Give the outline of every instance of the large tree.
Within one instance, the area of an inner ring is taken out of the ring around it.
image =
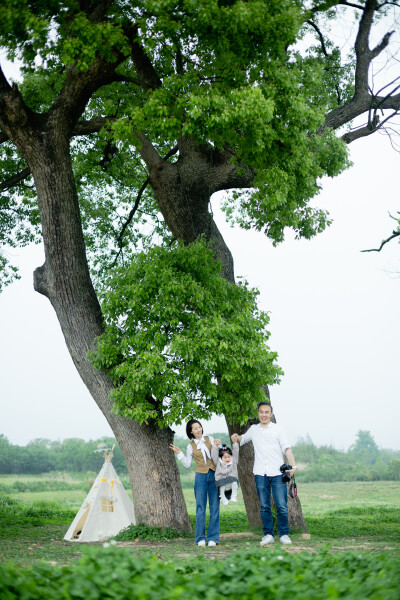
[[[137,519],[152,524],[189,528],[189,524],[174,458],[165,451],[173,432],[152,420],[140,422],[114,414],[110,397],[114,382],[107,374],[92,367],[87,357],[104,326],[98,295],[105,272],[154,240],[169,244],[173,239],[189,244],[202,235],[211,243],[228,282],[235,283],[233,259],[210,213],[210,197],[217,191],[228,190],[224,206],[228,218],[247,228],[262,230],[276,243],[283,241],[285,228],[293,228],[299,237],[311,238],[330,222],[327,214],[308,205],[324,175],[335,176],[347,166],[346,144],[384,128],[400,106],[395,75],[375,92],[371,80],[371,64],[386,52],[393,32],[381,28],[379,40],[371,43],[371,29],[377,14],[390,19],[397,2],[302,2],[295,0],[187,0],[145,0],[139,2],[116,0],[11,0],[0,8],[0,43],[11,60],[18,58],[21,64],[22,84],[11,83],[0,70],[0,141],[3,147],[0,226],[3,243],[17,245],[43,238],[46,262],[35,271],[34,289],[48,297],[57,314],[70,354],[83,380],[114,431],[126,459],[132,483]],[[353,57],[343,56],[330,33],[340,15],[348,26],[354,18]],[[244,485],[245,503],[252,522],[257,512],[250,486]],[[6,283],[15,273],[1,258]],[[241,462],[242,478],[251,459],[244,453]],[[351,129],[352,122],[365,114],[365,122]]]

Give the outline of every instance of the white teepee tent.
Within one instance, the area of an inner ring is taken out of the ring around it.
[[[113,448],[109,450],[106,445],[99,445],[97,451],[104,451],[105,462],[86,498],[66,534],[64,539],[68,541],[93,542],[105,540],[132,524],[136,523],[133,505],[126,492],[111,462]]]

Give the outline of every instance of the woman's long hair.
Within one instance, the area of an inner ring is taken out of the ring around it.
[[[194,439],[194,436],[192,432],[192,428],[193,424],[198,423],[202,429],[203,431],[203,428],[201,424],[198,420],[194,419],[190,419],[192,420],[189,420],[186,426],[186,432],[187,436],[190,440]]]

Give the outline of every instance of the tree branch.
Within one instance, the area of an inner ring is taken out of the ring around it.
[[[134,77],[129,76],[121,74],[117,74],[114,80],[120,82],[132,83],[146,89],[150,89],[152,87],[146,83],[146,82]]]
[[[326,47],[324,38],[322,33],[318,26],[312,21],[308,19],[307,23],[312,27],[313,27],[317,34],[320,40],[322,51],[326,58],[330,58],[330,56],[328,52]],[[342,103],[341,102],[341,97],[339,85],[335,84],[335,88],[337,96],[338,104]],[[325,67],[325,70],[327,71],[331,70],[327,67]]]
[[[158,166],[160,166],[163,160],[149,139],[142,133],[136,133],[136,136],[139,141],[141,146],[137,148],[141,156],[145,162],[149,170],[150,171]]]
[[[371,249],[361,250],[361,252],[371,252],[373,251],[380,252],[384,245],[393,239],[399,236],[400,236],[400,231],[393,231],[392,235],[388,238],[387,239],[382,241],[380,247],[376,249]]]
[[[390,109],[396,111],[400,111],[400,94],[394,95],[389,95],[382,97],[365,94],[361,97],[353,97],[349,102],[330,111],[326,116],[324,125],[319,134],[326,128],[336,129],[349,122],[366,112],[373,110],[379,110]],[[398,89],[396,87],[394,91]]]
[[[95,117],[92,119],[85,121],[79,121],[75,126],[72,132],[72,136],[80,136],[98,132],[99,131],[106,126],[116,122],[117,118],[114,116],[108,116],[106,117]]]
[[[89,67],[86,71],[79,71],[73,66],[67,68],[67,74],[65,84],[59,95],[54,102],[47,114],[50,121],[64,122],[70,136],[88,102],[93,93],[103,86],[112,83],[116,78],[115,69],[126,58],[120,53],[113,63],[103,60],[96,59]]]
[[[136,198],[134,205],[131,210],[126,220],[123,225],[119,234],[116,240],[119,248],[119,250],[112,264],[114,267],[121,253],[122,249],[122,243],[123,237],[127,228],[131,222],[137,210],[142,196],[146,188],[150,181],[149,176],[147,178],[140,188]]]
[[[346,6],[354,8],[363,11],[365,6],[357,4],[345,1],[346,0],[339,0],[339,1],[332,3],[334,2],[326,2],[312,8],[310,11],[313,14],[317,13],[322,11],[325,12],[329,9],[331,9],[335,6]]]
[[[147,178],[140,188],[135,201],[134,205],[131,210],[116,240],[119,247],[119,250],[112,264],[113,267],[116,263],[122,251],[122,242],[124,234],[127,228],[131,222],[139,206],[141,198],[146,188],[150,182],[150,177]],[[163,160],[167,160],[172,156],[178,151],[178,146],[176,145],[164,156]]]
[[[96,3],[96,5],[90,13],[87,9],[86,11],[87,2],[81,0],[79,3],[80,7],[86,14],[88,19],[92,22],[97,22],[103,19],[108,9],[114,4],[114,0],[103,0]]]
[[[92,119],[79,121],[75,126],[71,133],[71,137],[81,136],[99,132],[103,128],[116,122],[117,118],[113,116],[107,116],[105,117],[93,117]],[[0,144],[4,143],[10,139],[3,131],[0,131]]]
[[[380,121],[377,113],[377,109],[374,110],[374,115],[372,119],[370,117],[367,125],[351,131],[343,135],[341,139],[348,144],[360,138],[365,137],[374,133],[380,129],[383,129],[385,124],[395,116],[399,112],[396,110],[382,121]]]
[[[400,110],[400,94],[394,95],[399,87],[395,87],[387,96],[379,96],[371,94],[368,80],[371,63],[389,44],[393,32],[386,33],[379,44],[372,51],[369,47],[369,40],[371,29],[375,14],[381,7],[376,0],[366,0],[364,7],[352,5],[357,8],[362,8],[363,12],[360,20],[355,43],[356,58],[355,75],[355,92],[352,99],[346,103],[335,108],[326,115],[325,122],[319,133],[321,134],[325,128],[337,129],[364,113],[369,112],[368,122],[367,126],[345,134],[342,138],[346,143],[350,143],[356,139],[369,135],[381,127],[382,123],[377,127],[379,120],[377,114],[378,110],[390,109],[396,112]],[[396,79],[382,88],[380,92],[388,86],[394,86]],[[351,6],[349,2],[338,2],[342,5]],[[314,27],[320,38],[322,34]],[[307,23],[314,26],[311,20]],[[322,9],[322,4],[318,9]]]
[[[6,78],[2,69],[0,65],[0,94],[2,95],[5,93],[9,93],[11,89],[11,86]]]
[[[361,138],[366,137],[376,132],[377,128],[372,128],[368,126],[366,126],[355,130],[348,132],[341,137],[342,140],[347,144],[349,144],[356,140]]]
[[[177,45],[176,57],[175,58],[176,69],[176,73],[182,76],[184,72],[184,68],[183,57],[181,49],[179,45]]]
[[[397,86],[391,93],[386,96],[382,97],[377,96],[371,98],[371,108],[378,110],[379,109],[383,110],[384,109],[392,109],[398,111],[400,108],[400,94],[394,95],[393,97],[392,92],[399,90],[400,86]]]
[[[327,51],[324,38],[322,33],[318,26],[311,20],[307,20],[307,23],[312,27],[313,27],[317,34],[320,40],[321,46],[323,53],[326,57],[330,57]]]
[[[338,2],[338,5],[341,5],[351,7],[357,9],[362,10],[365,8],[361,5],[360,5],[353,3],[345,1],[342,1]]]
[[[21,171],[0,184],[0,191],[4,191],[9,189],[13,187],[28,177],[31,173],[30,169],[27,167]]]
[[[138,40],[138,26],[134,26],[130,28],[125,28],[125,32],[131,44],[131,57],[136,71],[140,79],[141,83],[146,85],[149,89],[157,89],[161,87],[162,83],[151,61],[145,52],[142,46]]]
[[[387,32],[380,42],[371,52],[371,60],[372,60],[380,54],[380,53],[388,46],[391,36],[396,32],[392,31],[391,32]]]
[[[224,150],[212,150],[212,170],[213,176],[210,185],[211,193],[224,190],[232,189],[240,187],[245,188],[251,188],[254,184],[255,173],[253,169],[242,163],[238,164],[233,163],[231,158],[235,156],[235,153],[229,146],[225,146]]]
[[[369,37],[377,5],[376,0],[367,0],[360,21],[355,43],[356,62],[355,75],[355,97],[368,93],[368,73],[372,57],[372,53],[369,47]]]

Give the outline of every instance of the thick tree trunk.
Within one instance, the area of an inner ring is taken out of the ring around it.
[[[142,425],[113,414],[110,396],[112,382],[106,375],[94,369],[86,359],[88,351],[93,348],[95,338],[102,334],[102,317],[100,307],[90,277],[87,264],[78,203],[69,154],[67,138],[52,131],[44,142],[31,147],[25,154],[35,181],[41,217],[45,252],[45,263],[35,271],[34,281],[35,289],[49,298],[56,312],[69,351],[79,374],[108,421],[125,457],[131,481],[136,518],[138,522],[144,522],[150,525],[175,528],[181,531],[190,531],[191,527],[180,482],[179,473],[174,455],[167,447],[173,439],[173,433],[169,428],[161,429],[153,425]]]
[[[254,453],[253,444],[250,442],[240,447],[238,470],[239,480],[245,505],[248,520],[250,529],[257,527],[262,526],[259,503],[255,483],[253,472],[254,458]],[[251,425],[257,422],[256,420],[250,420],[242,426],[227,421],[229,436],[237,432],[240,436],[247,431]]]
[[[308,531],[303,515],[302,510],[301,504],[300,500],[298,496],[294,498],[288,495],[289,524],[291,528],[295,528],[299,529],[305,533],[309,532]]]

